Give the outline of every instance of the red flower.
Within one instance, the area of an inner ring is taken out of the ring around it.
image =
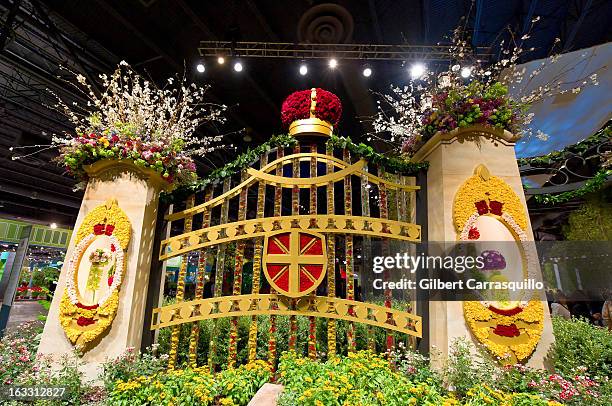
[[[281,113],[281,118],[283,126],[287,129],[293,121],[310,118],[311,96],[311,90],[304,90],[295,92],[288,96],[282,104]],[[320,119],[329,122],[335,126],[339,122],[342,112],[342,106],[340,101],[336,95],[321,88],[316,88],[316,102],[314,116]]]
[[[96,235],[100,235],[104,234],[105,225],[103,224],[97,224],[93,226],[94,234]]]
[[[503,204],[502,202],[494,201],[490,201],[490,205],[489,203],[491,213],[497,215],[502,215]]]
[[[113,276],[109,276],[107,282],[109,287],[110,286],[112,285],[114,279]]]
[[[106,225],[105,234],[108,236],[110,236],[113,232],[115,228],[115,226],[111,225]]]
[[[76,307],[87,310],[92,310],[98,308],[99,305],[98,304],[90,305],[84,305],[80,303],[78,303],[77,302]]]
[[[329,122],[335,127],[338,123],[342,114],[342,105],[338,97],[334,94],[321,88],[316,88],[316,97],[315,116],[320,119]]]
[[[111,244],[111,248],[110,246],[111,252],[115,252],[116,250],[116,248],[114,244]]]
[[[471,240],[476,240],[480,238],[480,234],[477,228],[475,227],[471,227],[468,233],[468,239]]]
[[[498,324],[494,330],[492,331],[497,335],[507,337],[517,337],[520,335],[520,331],[514,323],[508,326]]]
[[[82,327],[90,325],[95,323],[95,320],[92,318],[88,318],[81,316],[77,319],[77,324]]]
[[[485,200],[481,200],[481,201],[475,203],[476,208],[477,208],[479,216],[480,215],[484,215],[488,213],[489,211],[489,209],[486,201]]]
[[[499,309],[493,306],[489,306],[489,310],[490,310],[495,313],[506,316],[512,316],[522,312],[523,310],[522,308],[517,306],[517,307],[510,309],[505,310],[503,309]]]

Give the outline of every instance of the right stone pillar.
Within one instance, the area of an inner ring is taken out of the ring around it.
[[[533,236],[514,149],[515,136],[506,131],[474,126],[434,135],[414,154],[413,161],[429,161],[427,177],[428,240],[432,242],[483,241],[509,241],[525,248],[525,276],[541,280],[540,269],[532,242]],[[524,362],[533,367],[544,368],[547,353],[554,340],[545,294],[542,290],[530,300],[506,301],[501,305],[497,302],[429,301],[429,339],[431,352],[442,355],[433,359],[440,363],[448,356],[451,345],[457,338],[464,337],[484,346],[493,355],[500,358],[507,364]],[[503,265],[511,266],[512,258],[503,259]]]

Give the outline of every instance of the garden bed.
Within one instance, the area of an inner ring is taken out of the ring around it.
[[[465,341],[456,341],[444,369],[435,371],[429,367],[429,359],[400,345],[389,356],[364,350],[329,359],[312,359],[286,350],[282,355],[274,372],[266,362],[260,360],[233,368],[227,368],[211,373],[207,365],[191,369],[184,364],[181,369],[166,371],[168,355],[156,355],[158,347],[142,354],[129,350],[121,357],[105,363],[101,378],[105,387],[93,386],[83,381],[78,369],[78,358],[72,357],[65,359],[60,370],[52,370],[48,360],[35,357],[41,326],[36,323],[26,324],[9,332],[0,342],[0,377],[5,385],[65,385],[70,396],[64,400],[43,404],[131,405],[246,405],[264,383],[274,382],[285,386],[278,400],[278,406],[375,405],[501,405],[505,406],[534,405],[612,405],[612,383],[609,379],[612,363],[612,333],[582,321],[568,321],[556,319],[554,323],[556,342],[550,354],[556,371],[533,370],[522,365],[503,367],[485,356],[475,359],[471,354],[475,349]]]

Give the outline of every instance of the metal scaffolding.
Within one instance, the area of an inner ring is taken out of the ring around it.
[[[415,45],[350,44],[307,44],[272,42],[242,42],[220,41],[201,41],[198,49],[200,56],[233,56],[263,58],[308,59],[336,58],[351,60],[373,60],[404,61],[413,60],[443,62],[451,60],[450,46],[442,45],[427,46]],[[475,57],[486,60],[493,56],[489,48],[476,48]]]

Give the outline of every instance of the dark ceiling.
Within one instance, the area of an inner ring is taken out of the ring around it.
[[[300,0],[282,2],[269,0],[219,1],[155,0],[0,0],[0,15],[3,26],[0,40],[0,216],[20,217],[69,225],[74,223],[82,194],[71,190],[75,182],[49,160],[55,155],[52,151],[14,162],[9,147],[47,143],[52,134],[72,130],[66,119],[45,106],[53,103],[47,87],[69,100],[79,100],[60,78],[67,76],[58,66],[65,65],[96,79],[99,73],[110,71],[122,59],[160,83],[170,76],[185,71],[190,80],[211,85],[210,99],[231,106],[229,121],[219,132],[229,134],[226,143],[235,145],[240,150],[259,143],[280,130],[279,108],[284,98],[293,91],[318,86],[335,92],[344,102],[344,115],[339,127],[340,133],[359,140],[368,130],[361,119],[373,115],[375,103],[371,92],[386,90],[390,84],[403,84],[408,80],[400,61],[370,61],[374,72],[370,79],[361,76],[362,62],[341,60],[336,71],[328,69],[324,60],[308,61],[309,75],[302,77],[297,72],[300,60],[278,59],[243,59],[245,70],[239,74],[232,71],[230,63],[221,66],[199,57],[197,49],[200,40],[288,42],[317,42],[431,45],[441,42],[459,23],[462,16],[468,16],[467,26],[474,28],[473,45],[487,47],[505,35],[508,27],[524,33],[533,17],[541,18],[526,46],[537,48],[530,59],[547,56],[556,36],[565,52],[609,41],[612,2],[604,0],[475,0],[400,1],[392,0],[339,1],[325,7],[323,14],[313,15],[310,10],[323,2]],[[202,171],[221,164],[235,154],[236,150],[228,149],[200,161]],[[206,73],[198,74],[194,66],[200,62],[206,63]],[[244,128],[250,137],[234,133]]]

